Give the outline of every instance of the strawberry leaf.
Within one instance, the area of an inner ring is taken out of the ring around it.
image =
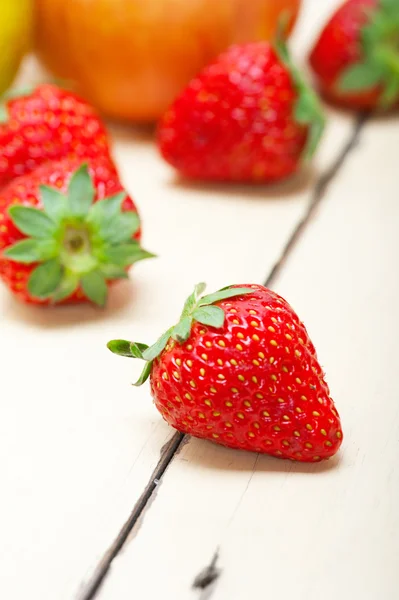
[[[87,218],[88,222],[101,226],[100,225],[104,222],[108,221],[120,212],[123,201],[126,199],[126,192],[121,192],[117,194],[108,198],[106,198],[95,203],[91,207]]]
[[[381,72],[375,65],[368,63],[357,63],[345,70],[338,81],[338,87],[341,92],[352,92],[361,91],[373,88],[381,82],[382,77]]]
[[[324,118],[318,114],[318,100],[313,92],[308,93],[308,90],[304,90],[300,95],[295,106],[295,118],[297,122],[306,125],[310,125],[304,153],[304,158],[310,158],[316,150],[323,133],[325,125]]]
[[[117,355],[132,358],[131,347],[131,342],[124,340],[113,340],[108,342],[107,346],[110,351]]]
[[[179,322],[173,329],[171,337],[179,343],[183,343],[188,339],[190,335],[193,318],[190,316],[184,316]]]
[[[145,365],[141,374],[139,378],[133,385],[137,387],[141,386],[147,380],[150,375],[152,367],[152,361],[148,361]]]
[[[107,345],[108,350],[119,356],[124,356],[128,358],[138,358],[143,359],[143,352],[148,348],[147,344],[141,344],[138,342],[129,342],[126,340],[111,340]]]
[[[387,107],[387,108],[391,106],[395,103],[396,99],[399,98],[399,77],[397,80],[393,79],[388,82],[381,96],[381,105]]]
[[[47,238],[54,235],[56,228],[54,222],[41,210],[35,208],[18,205],[14,205],[8,210],[12,221],[20,231],[26,235],[41,238]]]
[[[50,297],[58,287],[62,279],[62,275],[63,273],[61,265],[57,259],[52,259],[36,267],[31,274],[28,281],[28,291],[33,296],[40,299],[45,299]]]
[[[156,256],[141,248],[137,242],[132,241],[131,243],[122,244],[118,246],[111,246],[104,249],[103,254],[105,260],[121,267],[125,267],[144,259]]]
[[[54,188],[48,186],[42,185],[39,187],[40,197],[42,202],[47,216],[57,224],[61,219],[67,212],[67,200],[66,196],[62,194]]]
[[[107,222],[105,222],[99,230],[99,234],[107,243],[112,245],[124,242],[128,242],[138,230],[140,226],[140,220],[137,213],[130,211],[116,216]]]
[[[105,304],[107,296],[107,287],[105,279],[103,275],[96,271],[87,274],[82,277],[81,282],[82,289],[85,295],[93,302],[102,308]]]
[[[217,328],[221,328],[223,326],[225,318],[225,314],[222,308],[215,306],[204,306],[197,309],[193,312],[193,318],[199,323]]]
[[[79,279],[77,275],[70,273],[64,277],[58,286],[55,291],[51,296],[52,303],[58,303],[72,296],[77,289],[79,285]]]
[[[233,288],[229,288],[220,290],[219,291],[201,298],[198,304],[200,307],[208,305],[213,304],[222,300],[242,295],[253,293],[253,289],[249,288]]]
[[[206,284],[202,282],[195,285],[193,293],[189,296],[185,302],[182,313],[182,316],[190,315],[194,307],[197,303],[200,296],[206,288]]]
[[[134,358],[143,359],[143,352],[149,347],[145,344],[132,342],[125,340],[117,339],[110,341],[107,345],[108,349],[115,354],[126,357],[130,358]]]
[[[194,290],[194,295],[196,299],[197,300],[198,300],[202,293],[205,291],[206,287],[206,283],[202,282],[201,282],[197,284],[196,283]]]
[[[132,343],[126,340],[117,339],[112,341],[108,342],[107,346],[110,351],[117,355],[132,358],[133,356],[131,350],[131,345]]]
[[[135,358],[143,359],[143,352],[148,349],[148,345],[136,342],[132,342],[131,344],[130,342],[130,347],[131,355]]]
[[[275,43],[276,50],[281,60],[286,66],[290,73],[297,92],[297,100],[294,110],[294,116],[298,123],[308,127],[308,135],[302,158],[306,160],[311,158],[316,150],[322,136],[325,126],[325,119],[319,98],[310,86],[306,83],[299,70],[293,63],[284,38],[280,32],[277,36]]]
[[[151,361],[161,354],[165,347],[168,341],[171,336],[173,330],[173,326],[165,332],[154,344],[143,352],[143,359],[147,361]]]
[[[117,265],[111,264],[100,264],[99,268],[101,272],[107,280],[125,279],[129,278],[127,272],[122,268]]]
[[[396,103],[399,99],[399,49],[398,45],[399,33],[399,2],[395,0],[381,0],[366,12],[367,20],[360,33],[361,51],[361,61],[350,66],[344,71],[338,81],[337,86],[340,91],[349,93],[354,92],[381,91],[378,104],[383,108],[388,108]]]
[[[45,261],[55,257],[57,253],[57,245],[55,241],[51,240],[41,240],[33,238],[20,241],[9,247],[4,251],[3,255],[10,259],[23,264],[28,264]]]
[[[381,8],[389,14],[393,16],[399,17],[399,5],[397,0],[379,0]]]
[[[68,195],[69,209],[71,214],[77,217],[83,217],[87,215],[95,197],[95,190],[86,164],[83,164],[73,175],[70,181],[68,191]]]

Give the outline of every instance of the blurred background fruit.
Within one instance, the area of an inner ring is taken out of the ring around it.
[[[138,121],[153,121],[158,119],[176,95],[203,66],[231,43],[269,39],[273,36],[279,18],[284,11],[289,15],[291,28],[296,19],[301,0],[35,0],[36,10],[35,44],[42,61],[57,77],[78,82],[79,91],[104,113],[114,118]]]
[[[0,95],[4,92],[12,82],[18,70],[21,61],[24,55],[29,48],[31,39],[32,17],[32,0],[0,0]]]

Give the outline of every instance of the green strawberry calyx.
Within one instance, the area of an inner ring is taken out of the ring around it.
[[[110,351],[120,356],[142,359],[146,363],[138,380],[134,385],[139,387],[147,380],[151,372],[153,362],[164,350],[170,339],[179,344],[186,342],[190,338],[192,323],[196,322],[219,329],[223,327],[225,319],[225,314],[222,308],[213,304],[222,300],[253,293],[253,289],[245,287],[235,287],[229,286],[209,295],[201,296],[207,284],[200,283],[195,286],[193,293],[186,300],[178,323],[167,330],[152,346],[120,339],[110,341],[107,346]]]
[[[361,30],[361,37],[362,59],[345,69],[341,75],[337,84],[339,91],[350,93],[365,92],[381,88],[380,105],[384,108],[390,108],[399,98],[399,0],[379,0],[378,6],[372,10],[367,11],[368,21]]]
[[[3,253],[4,257],[18,263],[29,264],[37,263],[28,280],[28,291],[34,297],[40,299],[50,299],[54,304],[70,297],[80,287],[88,299],[100,306],[104,306],[107,296],[107,282],[116,279],[127,278],[126,268],[135,262],[155,256],[142,248],[133,238],[140,228],[140,221],[137,213],[132,211],[122,212],[122,204],[127,195],[124,191],[112,196],[95,202],[95,189],[86,164],[82,164],[72,175],[67,193],[63,194],[55,188],[43,185],[39,187],[42,209],[15,204],[9,210],[9,215],[15,226],[28,237],[8,247]]]
[[[297,94],[297,99],[294,108],[294,116],[297,123],[308,127],[308,135],[303,154],[305,160],[312,158],[318,146],[325,128],[326,121],[320,101],[316,93],[305,81],[301,73],[292,60],[286,42],[284,34],[284,21],[281,21],[274,45],[280,60],[285,64],[291,75]]]

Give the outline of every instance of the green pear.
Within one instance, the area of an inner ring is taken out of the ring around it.
[[[9,87],[16,75],[22,59],[24,55],[30,47],[32,24],[32,17],[33,11],[32,0],[0,0],[0,95]]]

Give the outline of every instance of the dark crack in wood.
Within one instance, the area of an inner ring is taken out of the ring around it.
[[[142,494],[133,509],[131,514],[119,533],[114,542],[104,555],[88,582],[84,584],[75,600],[93,600],[109,570],[114,559],[118,555],[136,524],[145,511],[160,481],[169,465],[181,448],[188,440],[189,436],[176,432],[168,446],[161,451],[161,457]],[[264,284],[266,287],[270,287],[279,273],[324,197],[331,183],[338,174],[345,162],[348,156],[358,143],[361,131],[367,120],[367,115],[360,115],[357,119],[347,142],[333,164],[316,182],[307,211],[295,228],[283,250],[280,257],[272,269]],[[219,551],[216,551],[211,563],[196,577],[193,583],[193,588],[201,590],[209,598],[209,592],[220,575],[220,571],[216,566]],[[200,600],[206,600],[202,594]]]
[[[146,508],[168,466],[176,455],[184,443],[184,433],[176,432],[169,443],[162,451],[159,461],[150,478],[142,494],[135,505],[128,519],[123,526],[111,547],[107,550],[88,582],[83,585],[81,590],[77,596],[77,600],[93,600],[109,570],[113,561],[124,545],[127,539]]]
[[[296,226],[286,244],[278,260],[272,269],[264,283],[265,287],[271,287],[277,276],[299,240],[325,196],[332,182],[337,176],[353,149],[358,145],[362,129],[369,118],[367,114],[360,114],[357,118],[350,135],[345,145],[330,168],[316,181],[307,211]]]
[[[195,578],[192,587],[195,589],[204,590],[216,581],[219,577],[221,573],[220,569],[216,567],[219,556],[219,549],[214,554],[211,563],[204,568]]]

